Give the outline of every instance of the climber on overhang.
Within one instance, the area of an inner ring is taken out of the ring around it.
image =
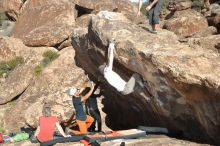
[[[104,77],[111,86],[112,86],[123,95],[127,95],[133,92],[138,89],[137,85],[138,85],[142,88],[146,88],[147,86],[147,82],[143,80],[139,74],[135,73],[134,73],[128,81],[129,82],[127,82],[120,77],[117,73],[113,71],[114,50],[115,48],[115,41],[116,40],[112,39],[109,44],[108,51],[108,62],[107,64],[105,63],[101,65],[100,65],[98,69],[101,74],[105,76]],[[140,95],[143,97],[148,101],[150,100],[150,96],[149,98],[143,91],[139,91]]]

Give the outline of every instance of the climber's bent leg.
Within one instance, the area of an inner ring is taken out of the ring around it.
[[[124,89],[121,93],[124,95],[130,94],[130,93],[134,92],[134,90],[136,83],[140,84],[142,81],[139,74],[136,73],[135,72],[126,84]]]
[[[123,91],[120,92],[124,95],[126,95],[132,93],[134,91],[135,83],[135,78],[132,76],[126,84]]]

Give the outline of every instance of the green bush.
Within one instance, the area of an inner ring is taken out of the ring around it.
[[[9,73],[16,68],[17,65],[24,63],[24,58],[22,57],[15,57],[14,59],[7,61],[1,61],[0,64],[0,77],[8,76]]]
[[[2,128],[2,124],[0,124],[0,133],[6,134],[5,133],[5,131],[3,127]]]
[[[201,11],[201,9],[202,9],[204,4],[203,1],[204,0],[193,0],[192,7],[193,9],[197,11]]]
[[[0,12],[0,26],[2,26],[3,19],[4,20],[8,19],[7,18],[4,12]]]
[[[43,58],[42,62],[43,66],[45,66],[54,60],[59,57],[59,54],[55,51],[49,50],[43,53],[44,60]]]
[[[146,8],[149,4],[149,2],[144,2],[142,5],[141,9],[141,13],[144,15],[148,16],[148,14],[146,10]]]
[[[38,75],[42,72],[43,68],[51,62],[55,60],[55,59],[59,57],[59,54],[55,51],[49,50],[43,53],[43,59],[40,64],[37,65],[34,69],[35,76],[36,75]]]
[[[35,75],[39,75],[42,71],[43,70],[43,66],[41,64],[37,64],[39,65],[35,66],[34,71]]]
[[[11,70],[13,69],[18,65],[24,63],[24,58],[22,57],[16,57],[16,58],[9,61],[8,60],[8,65]]]
[[[6,75],[8,74],[10,70],[8,68],[7,62],[3,61],[1,62],[0,63],[0,77],[8,76]]]
[[[169,4],[170,0],[164,0],[164,2],[162,8],[163,9],[167,9]]]

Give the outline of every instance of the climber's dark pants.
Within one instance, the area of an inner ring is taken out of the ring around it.
[[[136,73],[135,72],[126,84],[124,89],[121,93],[124,95],[130,94],[130,93],[134,92],[135,85],[139,82],[143,81],[142,80],[139,74]]]
[[[159,24],[159,17],[161,8],[163,4],[163,0],[158,0],[158,2],[153,6],[154,7],[150,9],[149,12],[149,23],[150,25]]]
[[[94,120],[92,124],[89,129],[89,130],[94,131],[95,131],[96,125],[96,121],[98,125],[98,131],[102,131],[102,124],[101,115],[99,109],[95,109],[95,110],[91,108],[90,111],[91,116],[95,119]]]

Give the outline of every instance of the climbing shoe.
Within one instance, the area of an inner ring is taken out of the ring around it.
[[[157,34],[157,30],[149,30],[149,32],[153,34]]]
[[[159,33],[155,30],[152,30],[151,33],[155,34]]]

